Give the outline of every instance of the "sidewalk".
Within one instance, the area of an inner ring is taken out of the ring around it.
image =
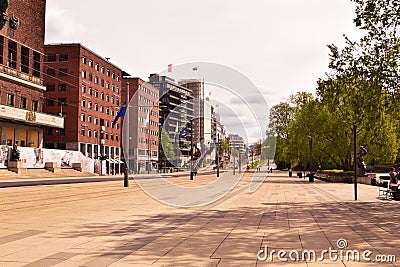
[[[398,230],[400,218],[400,202],[379,200],[377,187],[358,184],[358,201],[354,201],[353,185],[319,182],[309,183],[307,179],[288,177],[288,173],[273,171],[255,193],[248,193],[252,173],[246,173],[234,190],[222,199],[203,207],[191,208],[180,208],[167,206],[151,198],[132,182],[129,188],[123,188],[120,182],[62,185],[54,187],[25,187],[0,189],[0,266],[119,266],[284,266],[288,265],[303,266],[394,266],[399,263],[400,234]],[[338,250],[338,239],[343,252],[348,250],[371,251],[369,258],[374,259],[378,255],[394,255],[398,258],[396,263],[370,263],[331,259],[325,253],[322,261],[279,261],[275,252],[272,261],[257,258],[257,254],[264,256],[262,251],[292,251],[315,250],[318,254],[323,250],[333,249]],[[200,185],[207,181],[215,180],[215,175],[203,175],[190,182],[187,176],[170,178],[179,186]]]

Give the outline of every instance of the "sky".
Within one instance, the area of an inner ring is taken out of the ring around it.
[[[355,5],[349,0],[205,0],[199,1],[185,0],[132,0],[128,1],[80,0],[47,0],[45,43],[80,43],[102,56],[109,57],[110,61],[132,75],[147,80],[150,73],[159,73],[167,69],[168,64],[175,66],[192,62],[209,62],[225,65],[245,75],[258,88],[268,104],[266,111],[275,104],[288,99],[290,95],[300,91],[315,92],[317,79],[324,77],[328,69],[329,55],[328,44],[335,44],[342,48],[344,42],[343,33],[353,40],[358,40],[362,34],[353,24]],[[214,87],[211,95],[217,97],[218,93]],[[246,95],[246,87],[241,93]]]

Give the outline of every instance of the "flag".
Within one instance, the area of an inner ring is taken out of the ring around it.
[[[176,124],[175,133],[179,132],[178,131],[178,121]]]
[[[115,117],[112,123],[113,124],[115,125],[119,118],[124,116],[126,115],[126,111],[127,107],[126,106],[126,101],[122,106],[121,108]]]
[[[168,67],[168,72],[172,72],[172,64],[169,64]]]
[[[180,138],[184,138],[188,136],[189,130],[188,132],[188,128],[186,125],[185,128],[183,128],[180,132]]]
[[[196,66],[192,68],[193,71],[197,71],[198,69],[198,67]]]

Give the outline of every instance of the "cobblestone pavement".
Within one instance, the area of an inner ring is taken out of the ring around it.
[[[207,206],[192,208],[179,208],[165,205],[151,198],[132,181],[127,189],[123,187],[121,181],[94,183],[5,188],[0,188],[0,266],[196,266],[283,266],[287,265],[304,266],[397,266],[400,256],[400,202],[378,199],[378,187],[358,184],[358,201],[354,201],[353,185],[320,182],[310,183],[306,180],[288,176],[287,172],[273,172],[256,192],[249,194],[250,173],[246,174],[235,188],[227,196]],[[174,183],[183,186],[203,185],[215,179],[215,175],[199,175],[193,182],[187,177],[170,177]],[[345,255],[349,251],[358,250],[361,256],[359,262],[343,259],[335,259],[335,253],[321,255],[321,251],[331,249]],[[294,261],[298,252],[300,259],[304,251],[316,251],[316,260],[311,257],[304,260]],[[279,249],[287,253],[278,259]],[[385,258],[392,263],[375,262]],[[391,255],[397,256],[397,263],[391,259]],[[376,261],[369,263],[368,259]]]

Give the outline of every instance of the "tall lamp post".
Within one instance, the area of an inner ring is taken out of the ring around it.
[[[190,164],[190,180],[193,180],[194,179],[193,164],[193,124],[191,121],[190,127],[191,125],[190,140],[190,159],[191,157]]]
[[[308,136],[309,138],[310,155],[310,169],[309,178],[309,182],[314,182],[314,177],[312,171],[312,137],[310,136]]]
[[[128,187],[129,183],[128,174],[129,176],[129,170],[128,166],[129,158],[129,82],[126,83],[127,88],[126,93],[126,111],[124,123],[125,125],[125,150],[126,148],[125,155],[125,161],[124,180],[124,187]]]
[[[219,160],[220,162],[219,157],[219,148],[220,144],[219,139],[219,135],[217,132],[217,145],[216,156],[217,172],[217,177],[219,177]]]

